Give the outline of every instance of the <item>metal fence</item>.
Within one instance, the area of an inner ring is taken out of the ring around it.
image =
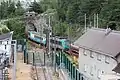
[[[64,69],[68,72],[66,73],[70,73],[68,74],[71,80],[89,80],[89,79],[79,72],[79,71],[76,67],[72,62],[71,60],[70,62],[70,60],[66,54],[67,53],[62,52],[58,52],[56,55],[56,63],[57,67],[59,67]]]
[[[18,39],[17,42],[17,51],[20,52],[24,51],[24,47],[26,46],[26,39]]]
[[[23,52],[24,54],[24,63],[26,63],[27,59],[27,40],[25,39],[18,39],[17,42],[17,52]]]

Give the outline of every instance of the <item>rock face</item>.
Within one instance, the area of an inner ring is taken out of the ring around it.
[[[43,33],[44,28],[48,26],[46,23],[45,16],[40,15],[35,13],[36,12],[29,12],[25,14],[26,30],[26,32],[29,31],[33,31],[40,32],[42,35]]]

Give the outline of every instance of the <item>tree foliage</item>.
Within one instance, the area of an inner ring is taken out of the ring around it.
[[[35,1],[30,5],[30,7],[29,11],[33,11],[39,14],[43,12],[41,5],[39,4]]]
[[[24,38],[24,27],[25,29],[24,22],[21,20],[17,20],[15,19],[14,21],[14,18],[21,16],[24,14],[25,10],[23,9],[21,4],[19,0],[17,3],[16,3],[9,1],[3,2],[5,1],[1,2],[0,9],[0,19],[4,19],[13,18],[13,20],[7,21],[4,22],[4,25],[2,24],[1,23],[0,30],[1,33],[5,33],[9,31],[14,31],[13,38],[16,39]],[[1,27],[2,26],[4,26],[6,27]]]
[[[6,25],[0,24],[0,34],[6,33],[10,31]]]
[[[113,28],[111,29],[115,29],[120,30],[120,21],[119,23],[120,19],[119,20],[120,16],[120,0],[44,0],[38,3],[43,6],[44,6],[44,12],[47,11],[47,10],[53,8],[51,9],[56,9],[57,13],[57,17],[59,18],[55,19],[58,21],[56,25],[56,22],[55,25],[54,25],[57,31],[57,34],[62,35],[66,35],[67,31],[68,30],[63,30],[64,32],[62,33],[61,29],[68,29],[63,26],[64,24],[68,24],[64,26],[69,27],[69,26],[67,25],[72,24],[72,29],[71,33],[75,32],[76,29],[74,29],[75,27],[75,25],[79,25],[78,29],[79,27],[80,29],[84,28],[85,21],[84,20],[84,16],[86,13],[87,17],[87,26],[89,26],[91,21],[91,26],[93,26],[94,20],[94,14],[98,14],[99,16],[99,20],[98,18],[99,23],[99,27],[104,28],[108,27],[107,26],[107,24],[110,28],[112,24]]]

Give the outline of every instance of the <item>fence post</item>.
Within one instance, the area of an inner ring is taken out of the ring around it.
[[[26,39],[24,39],[24,63],[26,63]]]
[[[59,54],[60,58],[60,68],[61,70],[61,66],[62,60],[61,62],[62,57],[61,54],[61,50],[60,52],[60,56]]]
[[[44,67],[45,65],[45,51],[44,53]]]
[[[33,67],[35,63],[35,61],[34,52],[33,54]]]
[[[28,51],[26,54],[27,60],[27,65],[29,63],[28,58]]]
[[[71,79],[73,80],[73,66],[71,62]]]

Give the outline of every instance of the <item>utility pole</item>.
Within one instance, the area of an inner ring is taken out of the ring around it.
[[[56,72],[56,45],[54,45],[54,72]],[[56,41],[56,37],[54,35],[54,41]]]
[[[98,13],[97,15],[97,29],[98,27]]]
[[[85,33],[87,31],[86,22],[86,13],[85,15],[85,27],[84,25],[85,29]]]
[[[49,17],[49,24],[48,28],[49,32],[49,40],[48,38],[49,42],[48,49],[49,51],[49,55],[51,53],[50,50],[51,52],[50,47],[50,34],[51,30],[50,21],[50,15]]]
[[[94,29],[96,26],[96,14],[94,14]]]

